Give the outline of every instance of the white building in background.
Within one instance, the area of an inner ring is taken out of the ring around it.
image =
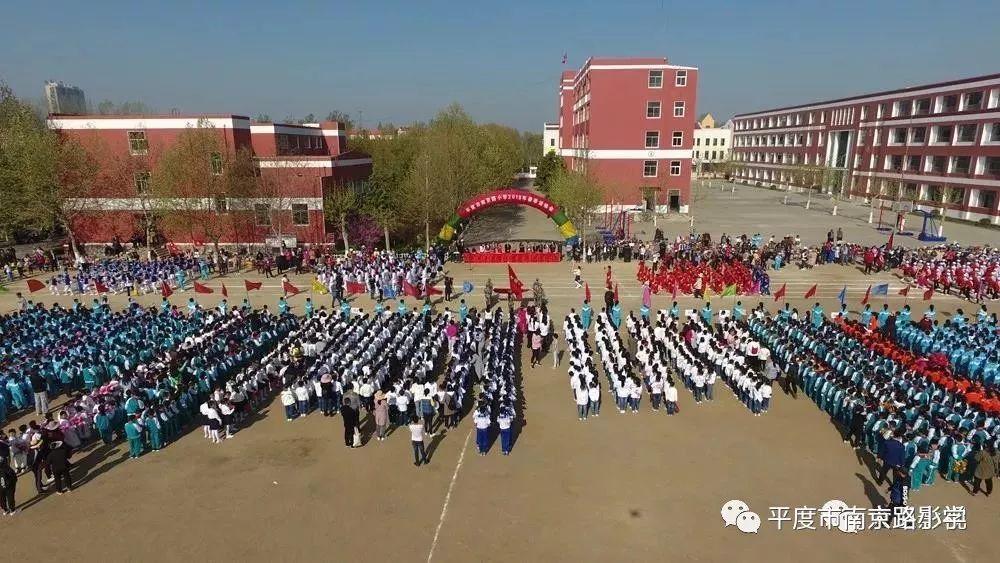
[[[552,152],[559,154],[560,147],[559,123],[545,123],[543,133],[543,155],[546,155]]]
[[[78,87],[66,85],[60,82],[51,81],[47,81],[44,86],[45,96],[47,103],[49,114],[87,114],[87,107],[84,91]]]
[[[710,170],[712,164],[729,160],[732,141],[732,124],[731,120],[720,127],[716,127],[716,123],[711,114],[707,114],[698,121],[694,133],[693,159],[696,170],[700,172],[706,172]]]

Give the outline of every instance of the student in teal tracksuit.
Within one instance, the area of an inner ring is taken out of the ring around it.
[[[374,312],[376,317],[382,317],[386,309],[381,296],[375,305]]]
[[[153,410],[148,410],[144,418],[144,425],[148,432],[150,448],[155,452],[160,450],[162,446],[161,433],[161,428],[159,420]]]
[[[409,310],[404,301],[400,298],[397,309],[397,312],[400,317],[404,317],[408,315]]]
[[[593,312],[588,300],[585,300],[583,305],[581,309],[581,320],[584,331],[588,330],[591,325]]]
[[[94,423],[103,443],[107,445],[111,444],[113,440],[113,435],[111,419],[104,407],[101,407],[94,419]]]
[[[142,426],[139,424],[137,415],[131,415],[130,421],[125,424],[124,429],[125,435],[129,443],[130,454],[130,458],[135,459],[141,456],[143,452],[143,433]]]
[[[306,318],[310,318],[313,316],[314,308],[313,302],[307,297],[305,301],[304,309]]]

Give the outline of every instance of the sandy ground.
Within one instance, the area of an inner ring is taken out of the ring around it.
[[[523,370],[524,411],[511,457],[500,456],[496,443],[487,457],[476,456],[470,419],[432,441],[430,466],[414,468],[406,432],[396,432],[385,442],[367,441],[374,424],[366,422],[366,444],[358,451],[342,446],[342,421],[316,415],[286,423],[277,400],[235,438],[213,447],[196,430],[160,451],[130,462],[124,446],[91,449],[77,457],[78,489],[69,495],[36,497],[29,478],[20,480],[17,497],[24,510],[13,518],[0,517],[4,549],[12,562],[74,556],[87,560],[152,561],[210,560],[447,561],[782,560],[843,561],[851,560],[984,561],[998,553],[996,499],[970,496],[959,485],[940,482],[911,495],[912,506],[966,506],[967,530],[866,531],[852,536],[835,530],[799,531],[767,521],[772,506],[818,508],[831,498],[864,508],[885,502],[886,488],[873,485],[871,461],[846,446],[827,416],[801,395],[797,400],[777,392],[770,414],[755,419],[721,383],[714,402],[698,405],[681,389],[679,416],[651,412],[647,403],[638,415],[616,413],[607,399],[601,417],[578,423],[564,368],[553,369],[548,357],[543,367]],[[819,298],[828,312],[837,309],[836,295],[846,283],[853,310],[868,285],[877,279],[898,283],[891,275],[868,279],[852,268],[830,267],[804,272],[788,268],[773,278],[772,291],[785,281],[792,304],[802,309],[812,305],[800,299],[808,286],[819,280]],[[518,266],[517,271],[528,286],[537,276],[543,281],[557,318],[582,301],[582,290],[573,289],[569,264]],[[765,520],[757,535],[723,527],[719,508],[730,499],[742,499]],[[477,288],[467,299],[472,306],[482,305],[480,287],[487,277],[504,286],[505,265],[449,265],[456,281],[471,280]],[[625,310],[638,308],[640,297],[633,264],[613,265]],[[252,297],[254,305],[275,305],[279,289],[273,280]],[[933,301],[943,316],[966,303],[939,295]],[[24,289],[21,281],[0,297],[0,313],[14,309],[13,291]],[[603,281],[603,264],[583,270],[595,291]],[[229,278],[232,300],[242,299],[241,281]],[[714,308],[730,307],[735,300],[715,298]],[[654,307],[669,307],[669,296],[656,296]],[[548,219],[529,211],[524,223]],[[190,294],[174,294],[173,301],[182,305]],[[910,299],[917,317],[925,303]],[[788,222],[810,223],[800,212]],[[304,296],[290,299],[300,313]],[[54,300],[40,292],[32,296],[45,303]],[[698,303],[687,297],[680,305],[694,308]],[[890,306],[898,307],[904,298],[891,296]],[[357,306],[371,307],[366,298],[357,298]],[[200,300],[214,306],[217,294]],[[293,280],[308,288],[307,276]],[[757,298],[742,298],[749,309]]]

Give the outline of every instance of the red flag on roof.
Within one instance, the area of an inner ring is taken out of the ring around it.
[[[27,284],[28,290],[32,293],[44,289],[45,285],[44,283],[36,279],[27,279]]]
[[[204,285],[194,281],[194,289],[195,293],[204,294],[209,294],[214,293],[214,290]]]
[[[262,286],[262,282],[252,282],[248,280],[244,280],[245,286],[247,292],[254,290],[260,290]]]

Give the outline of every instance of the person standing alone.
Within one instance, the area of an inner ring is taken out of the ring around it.
[[[412,416],[408,425],[411,435],[411,443],[413,448],[415,461],[414,465],[418,467],[429,462],[424,445],[425,430],[423,425],[417,416]]]

